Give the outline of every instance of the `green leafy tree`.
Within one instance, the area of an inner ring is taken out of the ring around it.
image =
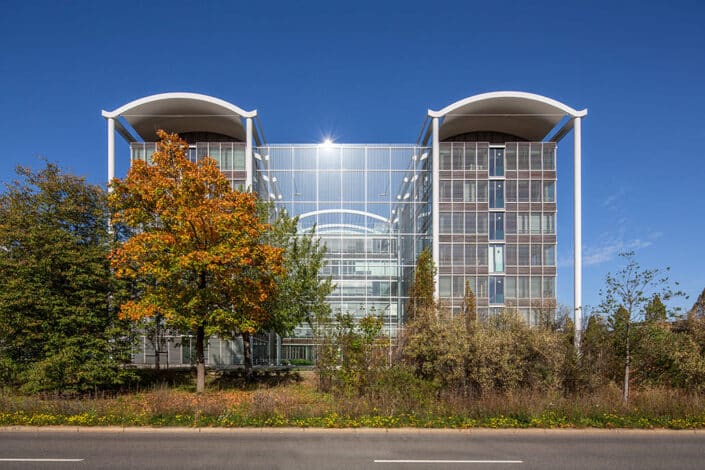
[[[655,294],[652,298],[650,302],[645,306],[644,315],[644,321],[652,323],[655,322],[665,322],[667,319],[667,311],[666,307],[661,300],[659,295]]]
[[[668,268],[663,271],[659,269],[643,269],[635,259],[633,251],[620,254],[625,262],[625,266],[614,274],[608,273],[605,280],[605,286],[601,293],[601,302],[598,310],[604,314],[611,317],[612,325],[618,342],[615,346],[620,352],[623,359],[623,399],[626,403],[629,399],[629,387],[632,362],[632,331],[633,323],[643,317],[646,307],[655,295],[659,294],[660,299],[667,301],[676,296],[683,296],[683,293],[674,289],[667,275]]]
[[[160,141],[150,163],[135,160],[124,180],[111,181],[113,191],[109,197],[114,223],[123,225],[134,233],[111,253],[111,262],[117,277],[139,283],[139,297],[121,304],[121,316],[137,321],[162,315],[170,326],[182,331],[194,331],[196,339],[197,392],[203,392],[205,385],[205,364],[204,347],[207,336],[215,334],[225,338],[240,335],[247,338],[273,321],[267,302],[277,291],[277,278],[284,273],[283,249],[265,242],[270,225],[262,221],[256,194],[234,191],[213,159],[205,158],[194,164],[187,157],[188,145],[176,135],[159,131]],[[249,350],[246,346],[246,367],[250,367]]]
[[[615,366],[618,366],[609,325],[601,315],[591,315],[588,319],[581,343],[581,349],[580,364],[586,380],[586,385],[592,390],[597,389],[616,379],[615,374]]]
[[[634,354],[635,363],[639,365],[633,370],[636,381],[645,385],[684,389],[694,391],[699,389],[703,386],[705,377],[705,362],[697,344],[693,340],[690,335],[673,331],[670,324],[663,322],[645,322],[635,329]]]
[[[358,397],[365,394],[378,376],[380,369],[387,368],[384,354],[387,338],[381,337],[382,325],[381,317],[374,315],[366,315],[358,320],[348,313],[337,313],[334,319],[329,317],[320,319],[316,326],[318,342],[317,353],[317,366],[320,388],[325,391],[335,391],[344,395]]]
[[[274,332],[281,336],[290,335],[296,327],[304,323],[313,324],[321,318],[327,318],[330,314],[330,306],[325,300],[333,288],[331,280],[321,276],[321,271],[326,263],[325,258],[326,248],[315,234],[315,227],[302,233],[298,229],[298,217],[289,217],[286,211],[278,210],[271,204],[263,204],[261,209],[264,220],[271,221],[271,229],[265,236],[266,242],[284,251],[284,270],[274,278],[278,288],[265,304],[270,313],[268,320],[261,326],[265,330]]]
[[[129,330],[124,322],[119,321],[112,301],[120,294],[111,276],[108,258],[111,236],[108,229],[108,213],[106,195],[101,188],[86,183],[82,178],[64,173],[54,164],[48,163],[45,168],[35,171],[21,167],[17,168],[18,179],[7,186],[0,196],[0,370],[6,384],[19,383],[28,391],[55,390],[83,391],[117,386],[132,377],[122,366],[129,358]]]

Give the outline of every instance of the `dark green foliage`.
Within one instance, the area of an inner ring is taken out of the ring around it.
[[[19,167],[17,171],[18,180],[6,186],[0,198],[0,374],[6,384],[21,385],[27,391],[56,390],[81,391],[113,387],[122,383],[130,376],[121,366],[129,357],[128,331],[111,304],[111,296],[116,293],[107,260],[110,244],[106,196],[101,188],[86,184],[82,178],[63,173],[55,164],[49,164],[38,172]]]
[[[705,362],[697,346],[691,337],[686,334],[679,334],[672,331],[671,326],[665,323],[643,323],[636,328],[634,343],[634,380],[642,386],[662,386],[685,389],[693,391],[702,387],[705,382]]]
[[[667,312],[666,307],[661,300],[660,296],[657,294],[655,294],[649,303],[646,305],[644,313],[644,322],[665,322],[667,319]]]
[[[617,381],[615,371],[621,374],[621,368],[617,363],[617,357],[614,350],[612,332],[604,318],[598,315],[591,315],[588,320],[587,325],[584,331],[581,345],[582,351],[580,362],[585,383],[589,390],[596,390],[612,381]]]

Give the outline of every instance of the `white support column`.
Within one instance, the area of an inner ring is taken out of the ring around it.
[[[580,351],[582,327],[582,245],[582,231],[581,196],[581,118],[577,116],[574,120],[573,132],[574,130],[574,313],[575,335],[574,341],[576,349]]]
[[[114,179],[115,175],[115,122],[114,118],[108,118],[107,120],[108,128],[107,126],[108,132],[108,185]],[[111,191],[110,185],[107,190]]]
[[[439,297],[439,281],[438,277],[439,255],[440,209],[440,168],[439,137],[439,117],[433,117],[432,120],[432,256],[433,262],[437,270],[434,279],[435,287],[433,291],[437,300]]]
[[[252,118],[246,118],[246,150],[245,161],[246,179],[245,186],[247,190],[253,190],[253,123]]]

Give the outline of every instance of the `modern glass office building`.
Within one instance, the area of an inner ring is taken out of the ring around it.
[[[535,310],[556,303],[556,143],[574,129],[575,181],[575,322],[580,324],[580,120],[587,114],[545,97],[521,92],[495,92],[466,98],[438,111],[429,111],[416,143],[406,145],[317,143],[311,144],[272,144],[264,141],[258,114],[209,96],[187,93],[170,93],[141,98],[103,115],[108,121],[108,179],[114,178],[116,131],[130,143],[131,159],[147,159],[154,151],[156,129],[178,132],[190,145],[189,156],[194,160],[210,155],[235,185],[251,189],[299,218],[301,231],[314,228],[326,245],[328,262],[322,276],[331,276],[336,287],[328,300],[333,310],[360,316],[370,313],[382,316],[387,334],[394,337],[403,325],[409,284],[419,252],[430,247],[437,267],[436,294],[456,312],[461,308],[466,282],[476,295],[479,315],[484,318],[507,306],[519,309],[528,323],[533,321]],[[309,358],[313,339],[306,325],[301,325],[292,338],[284,338],[279,353],[285,358]]]

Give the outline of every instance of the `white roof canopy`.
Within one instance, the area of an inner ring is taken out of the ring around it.
[[[156,130],[161,129],[177,133],[196,132],[207,132],[221,134],[242,141],[246,140],[246,132],[243,125],[242,118],[253,118],[257,116],[256,110],[246,111],[228,102],[210,96],[193,93],[164,93],[141,98],[126,104],[111,112],[103,111],[102,115],[106,118],[117,118],[122,117],[139,135],[145,141],[156,141]]]
[[[486,93],[472,96],[456,102],[438,111],[428,110],[428,116],[442,118],[439,130],[439,139],[443,140],[458,135],[470,132],[492,131],[513,135],[531,141],[542,141],[564,117],[582,117],[587,115],[587,110],[579,111],[555,100],[539,95],[523,92],[505,91]],[[573,126],[571,122],[565,132]]]

